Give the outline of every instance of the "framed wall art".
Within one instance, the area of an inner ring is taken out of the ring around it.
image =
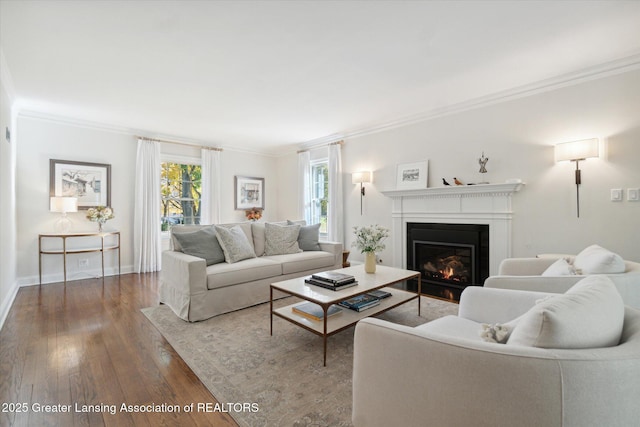
[[[399,189],[420,189],[427,188],[428,182],[427,183],[428,169],[428,160],[418,162],[398,164],[397,169],[397,178],[396,187]]]
[[[92,207],[111,205],[110,189],[111,185],[111,165],[95,163],[50,159],[50,196],[76,197],[78,200],[78,209],[88,209]]]
[[[249,177],[241,176],[235,176],[234,182],[235,184],[235,210],[242,210],[256,207],[264,209],[264,178]]]

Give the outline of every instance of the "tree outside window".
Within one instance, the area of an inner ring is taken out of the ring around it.
[[[201,177],[202,170],[200,165],[169,162],[163,162],[161,165],[161,223],[162,231],[168,231],[173,225],[180,224],[199,224],[200,220],[201,194],[202,190]]]

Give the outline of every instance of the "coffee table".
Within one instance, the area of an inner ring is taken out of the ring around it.
[[[273,336],[273,319],[274,315],[288,321],[322,337],[324,349],[324,366],[326,366],[327,348],[327,341],[328,337],[352,326],[360,320],[387,311],[412,300],[418,299],[418,315],[420,315],[420,309],[421,276],[419,272],[383,266],[377,266],[374,274],[365,273],[363,264],[333,271],[352,275],[357,279],[359,285],[336,291],[305,283],[307,276],[274,283],[270,287],[270,332]],[[396,283],[408,280],[417,277],[418,285],[417,293],[394,288],[384,289],[393,295],[381,300],[380,304],[360,312],[344,308],[340,314],[327,318],[327,311],[330,306],[358,295],[364,294],[373,290],[382,289]],[[297,303],[274,309],[273,304],[274,290],[282,292],[312,302],[321,306],[324,312],[323,320],[316,321],[293,312],[292,308],[302,303]]]

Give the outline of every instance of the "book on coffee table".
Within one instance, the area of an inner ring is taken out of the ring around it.
[[[324,312],[321,306],[315,303],[307,302],[292,307],[292,311],[310,319],[319,321],[324,319]],[[341,308],[334,304],[328,308],[327,317],[331,317],[336,315],[342,312]]]
[[[374,296],[367,294],[362,294],[354,297],[340,302],[337,304],[343,307],[351,309],[359,312],[378,305],[380,304],[380,299]]]
[[[317,280],[335,284],[335,285],[342,284],[350,283],[355,281],[355,277],[351,275],[346,274],[333,271],[325,271],[321,272],[312,274],[311,278]]]
[[[305,279],[305,283],[311,284],[317,286],[336,291],[350,287],[355,286],[359,283],[355,281],[343,284],[334,284],[319,280],[313,278],[309,278]]]

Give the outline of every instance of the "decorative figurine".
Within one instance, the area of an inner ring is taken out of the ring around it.
[[[482,152],[482,156],[478,160],[480,167],[479,173],[487,173],[486,164],[489,160],[490,159],[484,156],[484,152]]]
[[[454,183],[457,185],[465,185],[462,182],[455,177],[454,178]]]
[[[442,181],[445,186],[449,186],[450,184],[444,179],[446,178],[442,178]]]

